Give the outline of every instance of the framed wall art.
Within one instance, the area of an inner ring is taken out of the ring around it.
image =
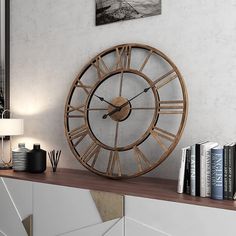
[[[161,0],[95,0],[96,2],[96,25],[101,25],[115,22],[120,21],[142,18],[150,16],[159,15],[161,14]]]
[[[10,50],[10,1],[8,0],[0,0],[0,53],[0,115],[2,114],[3,110],[8,109],[9,109],[10,103]]]

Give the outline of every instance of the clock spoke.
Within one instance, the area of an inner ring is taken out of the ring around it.
[[[114,145],[115,149],[117,147],[118,137],[119,126],[119,122],[117,120],[116,125],[115,136]]]
[[[107,108],[88,108],[85,110],[92,111],[107,111]]]
[[[143,153],[137,146],[134,146],[133,151],[134,151],[134,155],[138,168],[139,171],[142,171],[148,167],[148,168],[151,167],[151,163]]]
[[[116,172],[118,176],[121,176],[122,174],[121,169],[121,165],[120,161],[119,152],[117,151],[110,151],[109,159],[106,173],[110,176],[113,176]]]
[[[153,107],[132,107],[129,109],[134,110],[154,110],[157,108]]]
[[[149,60],[153,53],[153,50],[150,50],[149,53],[145,59],[139,70],[141,73]]]
[[[124,75],[124,71],[122,69],[120,80],[119,92],[119,96],[123,95],[122,94],[123,80]]]
[[[184,112],[184,101],[182,100],[171,100],[167,101],[160,101],[158,102],[159,108],[158,114],[167,114],[165,115],[171,114],[169,115],[178,114],[183,114]]]
[[[92,166],[94,167],[95,164],[99,154],[101,147],[97,144],[94,141],[93,144],[92,142],[81,157],[81,161],[86,162],[84,163],[88,163],[93,157],[93,161],[91,165]]]

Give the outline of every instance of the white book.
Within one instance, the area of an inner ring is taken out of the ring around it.
[[[202,144],[200,148],[200,169],[201,167],[200,176],[200,196],[203,197],[210,197],[211,193],[211,148],[217,147],[218,143],[212,142],[208,142],[203,144]]]
[[[178,185],[177,190],[178,193],[183,193],[184,189],[184,181],[185,171],[186,155],[186,150],[190,148],[191,147],[184,147],[186,148],[182,148],[182,152],[181,163],[179,171]]]
[[[196,146],[195,144],[191,146],[191,164],[190,175],[191,173],[190,182],[190,193],[192,196],[196,196],[196,163],[195,165],[196,157]]]

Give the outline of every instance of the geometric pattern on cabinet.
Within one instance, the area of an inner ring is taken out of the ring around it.
[[[132,235],[139,236],[145,236],[143,235],[150,236],[170,236],[169,234],[162,232],[156,229],[142,223],[127,217],[125,217],[125,236],[134,236]]]
[[[6,178],[0,178],[0,195],[1,199],[0,204],[0,236],[27,236],[27,233],[22,222],[28,219],[29,233],[28,235],[32,235],[32,215],[34,220],[33,225],[33,235],[36,236],[69,235],[90,235],[104,235],[110,232],[120,232],[117,234],[113,233],[114,236],[120,236],[123,231],[123,228],[117,229],[124,226],[120,219],[111,220],[104,223],[102,219],[95,203],[91,195],[89,190],[53,185],[36,183],[25,181]],[[120,197],[118,194],[118,202],[120,202]]]
[[[91,195],[96,205],[98,211],[100,215],[103,222],[123,217],[123,204],[124,196],[117,194],[99,191],[90,190]]]
[[[102,236],[122,236],[126,235],[124,233],[124,225],[125,217],[122,218],[111,228]]]
[[[13,236],[27,236],[27,234],[21,220],[18,209],[17,209],[12,197],[5,182],[3,178],[0,178],[0,191],[1,195],[0,200],[0,231],[2,235]]]
[[[88,226],[78,230],[73,231],[68,233],[62,234],[59,235],[62,236],[98,236],[103,236],[119,223],[120,220],[118,219],[114,220],[113,220],[98,224],[92,225],[93,226]],[[113,234],[113,236],[122,236],[122,234]]]
[[[13,201],[15,205],[22,221],[31,215],[32,215],[33,210],[32,203],[32,189],[33,183],[28,181],[17,180],[8,178],[3,178],[6,185]]]
[[[213,235],[216,236],[220,236],[224,235],[227,236],[236,235],[236,229],[235,225],[236,217],[236,211],[219,209],[218,208],[206,207],[194,205],[160,200],[129,196],[125,196],[125,214],[127,218],[131,218],[137,222],[141,222],[142,224],[151,228],[167,234],[167,235],[180,236],[200,236],[209,236]],[[127,225],[126,227],[128,230],[129,228]],[[130,236],[129,234],[126,236]]]
[[[33,232],[34,230],[34,236],[43,236],[62,235],[69,232],[88,226],[100,223],[102,223],[102,221],[95,204],[90,194],[89,190],[60,186],[45,184],[38,183],[34,183],[33,190],[33,195],[34,209],[33,213],[34,223]]]

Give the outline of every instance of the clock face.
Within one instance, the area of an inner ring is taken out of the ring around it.
[[[183,79],[179,71],[172,61],[160,51],[149,46],[137,44],[126,44],[113,47],[101,53],[95,57],[83,68],[74,81],[68,95],[65,108],[65,129],[68,142],[73,153],[83,166],[97,174],[112,178],[129,178],[141,175],[150,171],[162,163],[174,149],[178,142],[183,131],[187,115],[187,93]]]

